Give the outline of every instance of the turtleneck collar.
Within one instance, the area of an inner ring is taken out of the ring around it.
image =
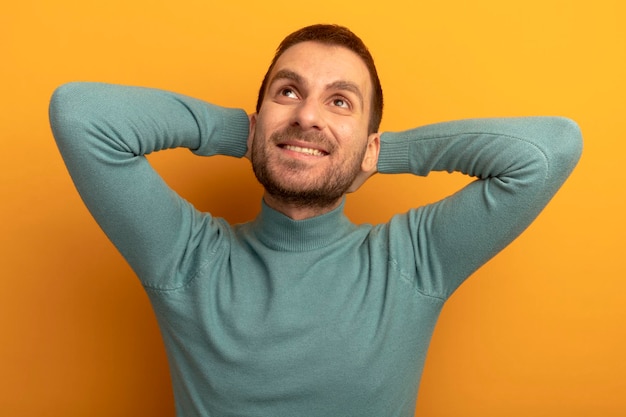
[[[298,221],[292,219],[270,207],[263,201],[260,213],[252,223],[252,231],[264,245],[275,250],[290,252],[300,252],[318,249],[335,242],[355,227],[345,215],[343,211],[345,202],[345,197],[339,206],[333,210],[322,215]]]

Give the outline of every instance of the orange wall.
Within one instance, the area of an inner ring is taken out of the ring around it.
[[[173,416],[173,408],[163,347],[148,301],[134,276],[91,219],[76,194],[53,143],[47,122],[47,101],[55,86],[71,80],[92,80],[167,88],[225,105],[253,109],[257,87],[278,41],[291,30],[314,22],[337,22],[352,27],[370,46],[378,63],[388,102],[382,130],[398,130],[436,121],[469,117],[548,114],[567,115],[579,121],[585,136],[585,153],[574,174],[533,226],[492,262],[485,266],[454,295],[441,316],[427,361],[417,411],[420,416],[626,416],[626,299],[624,236],[626,232],[626,122],[626,11],[623,1],[501,0],[389,1],[366,3],[362,0],[301,2],[285,1],[181,1],[111,0],[107,2],[25,0],[4,5],[0,17],[0,141],[1,254],[0,271],[0,416]],[[257,209],[260,194],[246,161],[198,158],[175,150],[152,158],[169,183],[198,206],[236,222],[251,218]],[[443,196],[466,181],[462,177],[437,174],[424,180],[402,176],[377,176],[347,202],[349,214],[357,221],[382,222],[393,213]]]

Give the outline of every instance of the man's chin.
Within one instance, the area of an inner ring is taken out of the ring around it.
[[[267,194],[275,201],[293,206],[300,207],[323,208],[335,205],[339,199],[341,199],[347,190],[339,189],[335,189],[324,187],[320,188],[300,187],[292,183],[288,184],[279,184],[275,183],[265,184],[262,183]]]
[[[325,208],[333,206],[346,194],[356,175],[334,175],[328,172],[319,172],[315,170],[304,170],[274,169],[270,168],[269,164],[253,164],[254,172],[260,184],[264,187],[266,192],[274,201],[298,207]]]

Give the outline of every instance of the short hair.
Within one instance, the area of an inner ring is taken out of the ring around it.
[[[305,27],[294,32],[287,36],[280,44],[277,49],[274,57],[265,75],[260,88],[256,108],[257,114],[260,110],[264,98],[270,74],[279,58],[286,50],[295,45],[303,42],[312,41],[321,43],[327,45],[345,47],[358,55],[363,61],[368,69],[373,88],[371,97],[372,103],[368,128],[369,133],[377,133],[382,119],[383,107],[383,94],[381,85],[373,58],[367,47],[360,38],[347,28],[342,26],[329,24],[318,24]]]

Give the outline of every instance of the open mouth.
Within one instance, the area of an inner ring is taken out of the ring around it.
[[[328,155],[328,153],[322,150],[313,148],[303,147],[292,145],[284,144],[280,144],[282,145],[279,145],[280,148],[299,153],[312,156],[324,156]]]

